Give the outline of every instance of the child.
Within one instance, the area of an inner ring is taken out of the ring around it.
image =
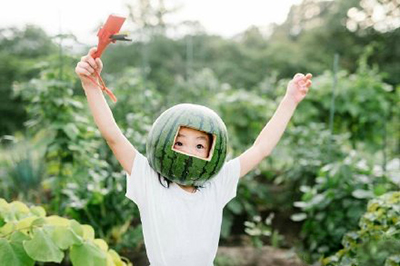
[[[284,97],[273,116],[263,129],[251,147],[238,157],[226,162],[217,174],[208,180],[200,188],[192,185],[183,185],[176,182],[170,182],[166,179],[161,180],[158,174],[149,164],[148,159],[137,151],[121,132],[114,119],[111,111],[100,89],[94,86],[87,76],[95,78],[94,69],[101,73],[102,63],[100,59],[92,59],[96,48],[92,48],[86,56],[82,57],[75,70],[76,74],[80,77],[94,120],[102,135],[127,174],[127,189],[126,196],[138,205],[142,224],[147,255],[152,266],[208,266],[212,265],[217,252],[222,220],[223,207],[235,196],[239,178],[244,176],[255,167],[266,157],[271,153],[281,137],[298,104],[302,101],[311,85],[311,75],[296,74],[289,83]],[[207,158],[210,152],[212,140],[210,134],[188,127],[181,127],[175,140],[173,148],[180,152],[202,158]]]

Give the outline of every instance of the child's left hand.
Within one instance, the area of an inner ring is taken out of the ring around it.
[[[312,74],[308,73],[305,77],[304,74],[297,73],[294,77],[288,84],[286,93],[285,97],[289,97],[291,99],[297,104],[301,102],[307,94],[308,90],[312,83],[311,78],[312,78]]]

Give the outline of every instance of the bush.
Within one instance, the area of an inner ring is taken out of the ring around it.
[[[343,237],[342,242],[344,248],[339,251],[334,255],[326,258],[322,260],[322,264],[327,266],[346,265],[366,265],[373,266],[377,265],[394,266],[400,265],[400,256],[398,251],[400,247],[400,192],[390,192],[370,201],[368,204],[367,212],[361,217],[359,224],[360,230],[349,232]]]
[[[106,242],[100,238],[95,239],[95,233],[93,229],[90,225],[82,225],[76,221],[53,215],[47,217],[44,208],[37,206],[33,206],[29,208],[23,203],[19,201],[8,203],[3,199],[0,198],[0,261],[6,265],[34,265],[35,261],[42,262],[52,262],[61,263],[65,257],[67,251],[72,265],[79,266],[95,265],[120,266],[133,265],[128,261],[124,262],[114,250],[109,248]]]
[[[341,247],[340,243],[343,236],[346,232],[356,229],[358,220],[365,211],[365,207],[369,199],[395,189],[395,185],[385,176],[380,176],[374,173],[373,166],[367,164],[365,160],[359,158],[356,152],[352,151],[344,160],[325,165],[320,171],[314,186],[302,186],[301,191],[303,192],[302,201],[296,202],[294,205],[303,211],[292,216],[292,219],[296,221],[304,221],[302,228],[302,237],[304,240],[304,247],[309,256],[308,260],[312,261],[317,259],[322,256],[330,255]]]

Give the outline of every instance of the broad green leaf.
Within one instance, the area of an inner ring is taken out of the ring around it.
[[[78,134],[79,134],[79,130],[76,126],[76,125],[72,123],[68,123],[67,125],[63,127],[63,130],[66,134],[71,140],[75,140]]]
[[[44,208],[40,206],[33,206],[35,207],[31,207],[31,210],[30,208],[32,214],[33,214],[40,217],[44,217],[46,216],[46,212]]]
[[[94,240],[95,233],[93,227],[89,225],[85,225],[87,224],[83,225],[82,224],[83,234],[83,239],[88,240]]]
[[[14,201],[10,203],[11,207],[19,212],[19,213],[24,214],[28,214],[30,211],[28,207],[22,202],[18,201]]]
[[[83,239],[84,234],[83,230],[82,225],[75,220],[70,220],[70,224],[71,228],[77,236],[82,237]]]
[[[106,266],[107,264],[107,259],[106,252],[102,251],[98,246],[90,242],[85,242],[81,245],[73,245],[70,250],[70,258],[73,266]]]
[[[46,219],[47,223],[56,226],[68,226],[70,225],[70,221],[67,219],[59,216],[53,215],[52,216],[46,217]]]
[[[107,252],[108,250],[108,244],[102,239],[94,239],[93,242],[104,251]]]
[[[3,226],[0,229],[0,235],[7,235],[11,233],[14,229],[15,226],[13,222],[9,222],[7,223]]]
[[[28,235],[18,231],[17,231],[13,233],[10,238],[11,242],[16,243],[20,243],[21,245],[24,240],[27,240],[32,239]]]
[[[107,253],[106,256],[106,265],[109,266],[114,266],[117,264],[115,264],[113,259],[111,255],[109,254],[111,253]]]
[[[37,219],[37,217],[35,216],[30,216],[25,218],[24,218],[19,221],[16,223],[15,230],[26,229],[30,227],[33,221]]]
[[[45,218],[42,217],[38,218],[36,216],[36,220],[33,221],[31,225],[32,226],[41,226],[45,224],[46,224],[46,222]]]
[[[48,233],[44,229],[40,228],[34,228],[33,231],[33,239],[23,242],[23,245],[28,255],[35,260],[43,262],[56,262],[60,263],[65,255],[57,246],[53,241]]]
[[[60,249],[65,250],[67,249],[74,244],[80,244],[82,243],[82,239],[75,234],[71,228],[62,226],[51,226],[53,227],[48,227],[46,230],[51,237],[53,241]]]
[[[9,241],[3,238],[0,238],[0,261],[1,265],[24,266],[29,266],[34,265],[34,260],[31,259],[26,253],[21,243],[21,242],[16,241],[14,242],[13,240]],[[17,236],[16,239],[18,238]]]
[[[120,266],[124,265],[124,263],[121,259],[119,255],[115,250],[111,249],[109,249],[108,253],[111,257],[115,265],[116,266]]]

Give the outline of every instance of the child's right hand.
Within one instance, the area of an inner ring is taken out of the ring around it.
[[[98,83],[99,82],[97,77],[95,73],[95,70],[100,74],[102,70],[103,66],[101,59],[99,58],[94,59],[93,56],[96,51],[97,51],[97,47],[92,47],[89,51],[87,55],[82,57],[80,62],[78,62],[75,71],[81,80],[83,87],[94,86],[93,82],[87,77],[91,77],[93,79]]]

